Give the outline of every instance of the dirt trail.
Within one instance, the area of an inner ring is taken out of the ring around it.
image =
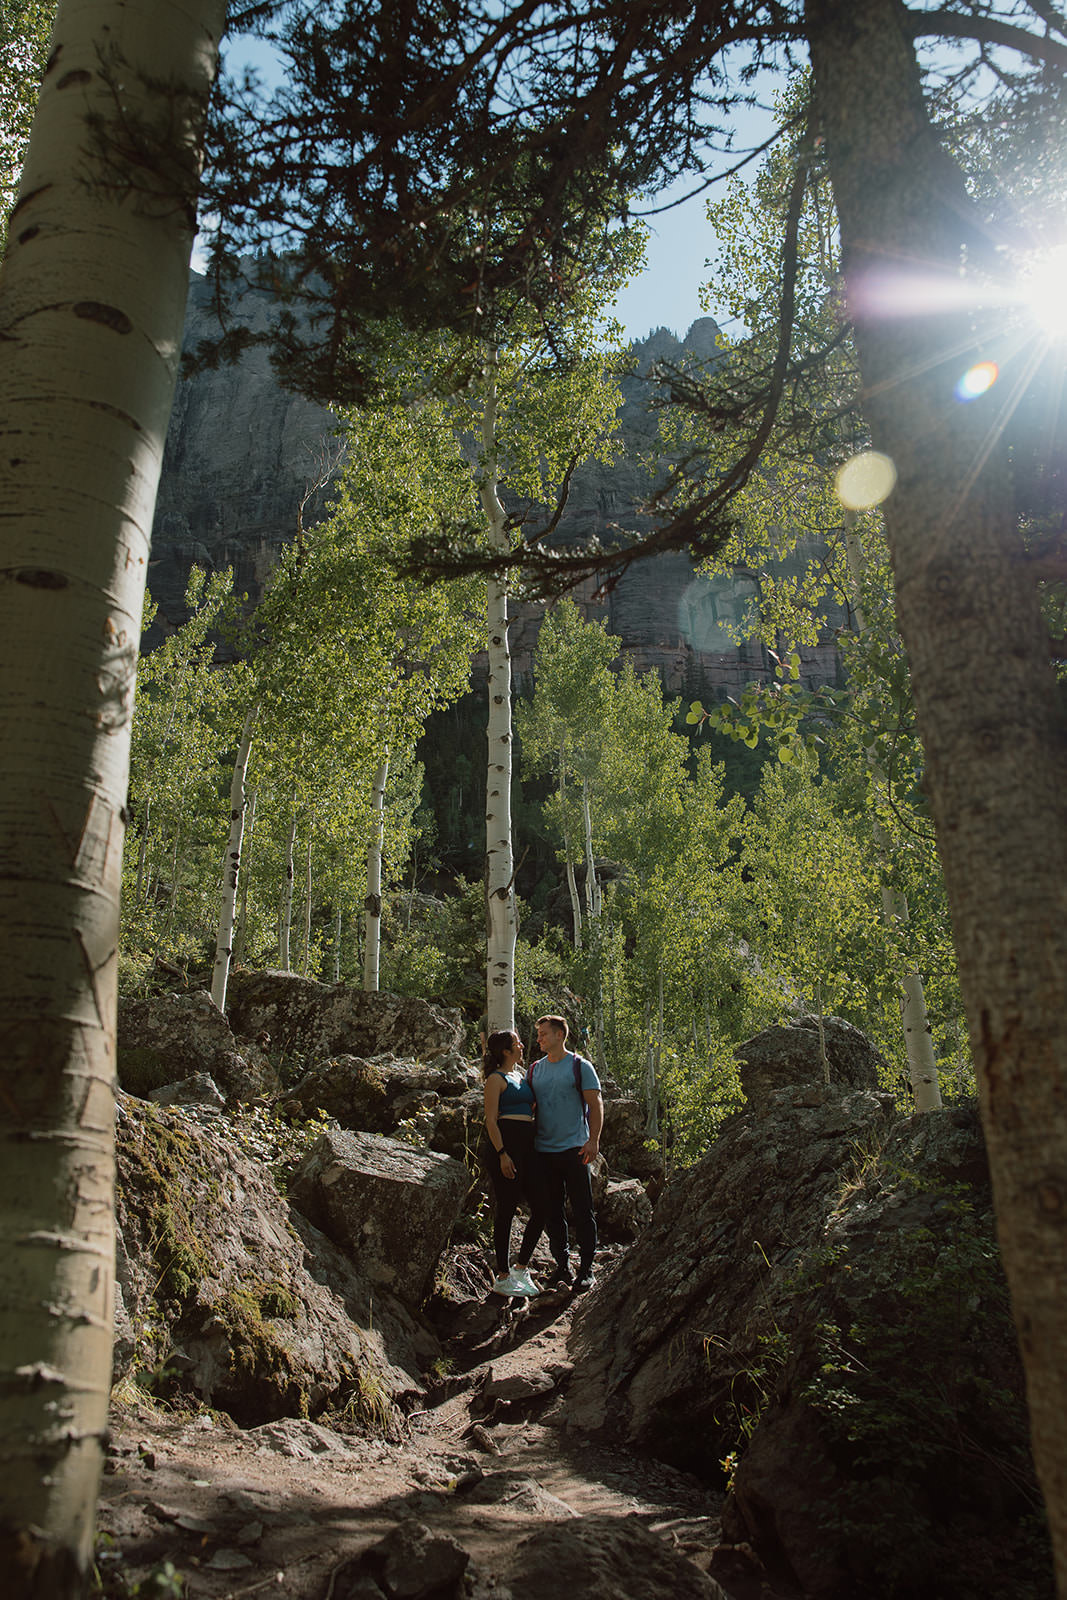
[[[346,1561],[373,1545],[407,1517],[452,1536],[471,1554],[467,1589],[473,1598],[507,1593],[494,1582],[502,1558],[528,1533],[573,1516],[636,1520],[692,1561],[693,1593],[698,1593],[718,1538],[718,1501],[688,1475],[569,1433],[566,1426],[567,1339],[573,1302],[566,1295],[545,1296],[521,1306],[477,1296],[451,1307],[453,1370],[440,1386],[437,1402],[407,1419],[402,1436],[394,1441],[342,1433],[294,1419],[244,1431],[214,1413],[172,1414],[143,1406],[116,1407],[99,1523],[102,1539],[99,1563],[105,1596],[123,1595],[169,1561],[185,1580],[187,1596],[219,1600],[272,1593],[300,1600],[335,1600],[335,1582]],[[728,1590],[733,1600],[772,1592],[749,1579]],[[160,1597],[181,1593],[157,1578],[139,1592]]]

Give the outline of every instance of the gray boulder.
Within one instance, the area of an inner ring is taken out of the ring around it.
[[[646,1528],[636,1517],[585,1516],[571,1519],[558,1519],[519,1542],[498,1576],[499,1583],[524,1600],[558,1600],[562,1595],[581,1596],[583,1600],[619,1600],[620,1595],[642,1600],[729,1600],[720,1585],[659,1535]]]
[[[749,1106],[757,1111],[764,1110],[773,1091],[798,1084],[825,1085],[818,1017],[804,1016],[789,1024],[772,1026],[742,1044],[737,1050],[742,1088]],[[838,1017],[821,1018],[831,1086],[876,1090],[889,1087],[895,1075],[889,1063],[858,1028]]]
[[[217,1009],[207,991],[159,995],[148,999],[120,998],[118,1005],[117,1070],[119,1085],[128,1092],[144,1099],[152,1092],[201,1074],[211,1078],[230,1102],[247,1101],[278,1091],[279,1079],[264,1052],[251,1042],[236,1040],[226,1017]]]
[[[299,1167],[290,1189],[293,1203],[346,1253],[367,1280],[383,1286],[411,1307],[419,1307],[431,1287],[434,1270],[466,1199],[472,1181],[466,1168],[452,1158],[372,1134],[339,1130],[323,1133]]]
[[[464,1026],[459,1012],[416,999],[352,989],[345,984],[327,985],[283,971],[238,971],[232,977],[228,994],[228,1014],[235,1033],[253,1039],[266,1032],[276,1055],[310,1064],[326,1057],[347,1055],[367,1059],[389,1055],[424,1062],[461,1050]]]
[[[185,1079],[150,1091],[147,1098],[158,1105],[184,1105],[191,1104],[214,1107],[219,1110],[225,1105],[225,1098],[212,1078],[207,1073],[196,1073]]]
[[[730,1424],[737,1373],[759,1359],[760,1339],[769,1327],[775,1295],[824,1225],[858,1147],[880,1147],[894,1110],[889,1095],[836,1090],[817,1105],[796,1104],[808,1098],[802,1088],[771,1094],[764,1117],[750,1110],[735,1115],[701,1161],[672,1178],[631,1252],[575,1317],[571,1353],[576,1369],[568,1399],[568,1415],[578,1426],[615,1429],[634,1443],[705,1477],[718,1478],[720,1461],[736,1443]]]
[[[1037,1490],[1029,1453],[1022,1374],[997,1252],[980,1126],[974,1109],[959,1108],[896,1120],[889,1096],[865,1090],[801,1086],[769,1092],[761,1107],[735,1114],[699,1164],[673,1179],[632,1251],[576,1315],[569,1350],[575,1369],[565,1404],[570,1425],[615,1434],[718,1485],[723,1461],[732,1475],[722,1526],[726,1542],[747,1549],[790,1590],[831,1600],[908,1595],[910,1600],[971,1600],[997,1574],[996,1592],[1016,1598],[1053,1591],[1041,1540],[1024,1531]]]
[[[601,1145],[612,1172],[639,1178],[648,1178],[661,1171],[663,1163],[659,1149],[646,1147],[647,1113],[642,1102],[632,1097],[611,1095],[605,1092],[605,1117]]]
[[[445,1055],[426,1066],[411,1062],[403,1062],[390,1055],[369,1060],[350,1055],[335,1056],[313,1067],[282,1098],[280,1105],[287,1114],[309,1116],[322,1111],[345,1128],[391,1135],[403,1121],[408,1121],[427,1111],[436,1113],[442,1101],[459,1099],[477,1083],[481,1075],[458,1055]]]
[[[628,1244],[633,1243],[652,1218],[653,1208],[643,1185],[636,1177],[617,1180],[609,1179],[604,1194],[597,1207],[597,1220],[599,1235],[604,1241]]]
[[[130,1374],[157,1391],[191,1394],[249,1426],[287,1416],[314,1415],[328,1406],[350,1408],[351,1416],[387,1424],[400,1397],[422,1393],[421,1370],[440,1352],[435,1340],[381,1285],[368,1283],[306,1220],[291,1213],[266,1166],[248,1156],[216,1114],[192,1108],[166,1110],[120,1094],[117,1106],[117,1255],[116,1378]]]

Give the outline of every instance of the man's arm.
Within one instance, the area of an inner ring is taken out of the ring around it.
[[[602,1093],[598,1090],[584,1090],[583,1096],[588,1108],[589,1128],[589,1137],[581,1149],[582,1160],[588,1164],[596,1159],[599,1151],[599,1139],[604,1117]]]

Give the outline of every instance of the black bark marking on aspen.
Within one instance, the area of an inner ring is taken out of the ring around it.
[[[23,245],[29,242],[40,233],[40,227],[37,225],[32,225],[17,236],[17,244]]]
[[[106,402],[93,400],[88,402],[90,408],[111,416],[117,419],[132,430],[139,434],[143,432],[141,425],[136,419],[127,412]]]
[[[8,223],[10,227],[19,211],[49,189],[52,185],[44,184],[35,189],[30,191],[19,199],[9,214]]]
[[[94,321],[121,335],[127,335],[133,331],[133,324],[129,317],[118,308],[95,301],[84,301],[74,304],[72,309],[75,316],[83,320]]]
[[[57,89],[62,90],[74,86],[88,83],[92,81],[92,75],[87,69],[73,69],[58,80]]]
[[[374,895],[366,895],[364,902],[364,908],[371,916],[376,918],[380,917],[381,913],[382,902],[380,896]]]
[[[69,586],[70,580],[65,574],[39,569],[18,569],[11,573],[15,581],[26,586],[55,591],[62,590]]]
[[[57,65],[63,50],[62,44],[57,44],[53,49],[49,57],[43,72],[43,78],[47,78]]]

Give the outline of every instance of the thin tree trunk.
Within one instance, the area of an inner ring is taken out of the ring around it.
[[[582,805],[585,871],[585,896],[587,915],[591,921],[599,915],[600,897],[594,859],[588,780],[583,778],[582,785]]]
[[[487,1016],[487,1033],[514,1027],[514,963],[517,932],[511,813],[512,756],[511,661],[508,640],[508,599],[506,583],[492,574],[487,581],[487,641],[489,674],[488,773],[486,796]],[[505,512],[499,498],[496,447],[497,396],[495,352],[487,356],[489,384],[482,420],[482,461],[478,493],[489,524],[491,549],[502,552],[508,549]]]
[[[142,904],[146,894],[145,887],[146,868],[151,816],[151,798],[147,796],[144,806],[138,852],[136,879],[134,894],[134,903],[137,907]]]
[[[312,834],[313,816],[309,821],[309,827],[306,851],[305,872],[305,887],[302,922],[302,945],[300,970],[303,976],[308,976],[310,958],[310,944],[312,913]]]
[[[559,784],[566,878],[572,911],[573,937],[574,950],[579,951],[583,948],[581,904],[578,893],[573,859],[571,853],[569,832],[566,809],[565,752],[561,745]]]
[[[375,775],[372,790],[372,821],[367,853],[367,879],[366,883],[363,979],[363,987],[366,992],[377,992],[379,988],[381,919],[382,913],[381,881],[384,834],[384,804],[390,757],[388,748]]]
[[[942,1108],[939,1077],[926,1005],[923,981],[913,962],[901,977],[900,1009],[911,1082],[916,1110],[923,1112]],[[881,894],[883,918],[890,930],[907,928],[910,919],[907,897],[887,881],[887,874],[891,864],[891,852],[876,810],[873,814],[872,830],[875,848],[883,867]],[[852,590],[857,632],[862,636],[867,631],[862,599],[865,560],[860,539],[855,529],[855,512],[845,512],[845,545]],[[875,795],[888,787],[886,775],[874,746],[869,744],[864,752]]]
[[[342,929],[342,911],[339,905],[335,913],[333,948],[333,981],[336,985],[340,980],[341,947]]]
[[[10,1600],[73,1596],[89,1581],[96,1496],[107,1424],[113,1315],[113,1123],[118,914],[132,699],[151,521],[181,341],[204,118],[225,10],[216,0],[98,0],[93,4],[61,3],[0,283],[0,500],[6,580],[0,587],[0,735],[5,773],[0,795],[0,1026],[4,1035],[0,1128],[0,1571]],[[129,128],[152,130],[132,141]]]
[[[292,818],[287,840],[284,869],[284,879],[279,911],[278,932],[279,965],[282,971],[290,971],[290,936],[295,873],[294,855],[297,828],[296,797],[294,792]]]
[[[252,704],[245,717],[235,761],[230,793],[231,813],[229,838],[227,844],[211,991],[212,999],[220,1011],[224,1011],[232,951],[231,946],[237,898],[246,807],[245,783],[258,705]]]
[[[240,901],[236,933],[233,944],[233,965],[244,963],[246,944],[248,887],[251,867],[251,856],[256,812],[257,790],[253,789],[248,802],[247,827],[247,841],[245,846],[240,881]]]
[[[915,57],[898,0],[807,0],[807,22],[819,106],[841,227],[844,268],[873,443],[895,462],[898,481],[883,510],[895,574],[898,622],[908,656],[930,800],[947,889],[991,1169],[999,1234],[1026,1374],[1035,1462],[1045,1496],[1061,1594],[1067,1596],[1067,1413],[1067,1117],[1067,744],[1035,583],[1025,570],[996,406],[957,404],[952,389],[973,348],[973,311],[877,319],[863,293],[874,277],[913,262],[947,282],[958,283],[962,250],[982,252],[983,234],[960,174],[929,126]]]

